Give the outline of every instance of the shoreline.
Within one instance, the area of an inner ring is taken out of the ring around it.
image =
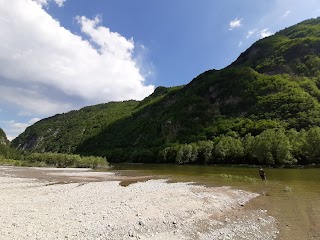
[[[258,196],[258,194],[226,187],[207,187],[185,182],[168,183],[168,179],[155,179],[151,176],[133,178],[117,175],[111,172],[93,172],[89,170],[68,169],[60,170],[55,169],[0,167],[0,210],[1,214],[0,227],[0,235],[2,239],[197,239],[201,240],[208,239],[276,239],[278,233],[276,220],[263,209],[246,210],[245,205]],[[120,185],[121,181],[133,182],[127,185]],[[39,172],[38,179],[30,177]]]

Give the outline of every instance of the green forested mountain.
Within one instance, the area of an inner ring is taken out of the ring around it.
[[[320,153],[317,155],[311,142],[320,141],[320,130],[316,127],[320,125],[320,18],[308,20],[279,32],[254,44],[229,66],[221,70],[210,70],[201,74],[185,86],[170,88],[158,87],[153,94],[142,101],[115,102],[88,107],[42,120],[27,128],[25,132],[12,142],[15,147],[36,152],[49,152],[78,153],[91,155],[106,156],[109,161],[131,161],[144,162],[148,161],[190,163],[194,162],[201,163],[253,163],[257,162],[271,164],[320,162]]]
[[[13,148],[10,147],[10,143],[4,131],[0,128],[0,160],[4,158],[6,158],[15,157],[19,155],[19,151],[17,151]]]
[[[9,145],[9,141],[6,136],[5,132],[0,128],[0,144],[3,145]]]
[[[77,111],[72,111],[68,113],[55,115],[55,116],[42,120],[27,128],[18,138],[14,139],[12,144],[16,147],[23,150],[29,150],[41,152],[50,152],[71,153],[75,151],[78,145],[82,143],[83,141],[92,137],[98,134],[109,124],[116,122],[116,121],[129,115],[138,107],[139,102],[135,101],[127,101],[123,102],[112,102],[83,108]]]
[[[320,56],[320,44],[319,40],[320,34],[319,18],[305,21],[294,26],[285,29],[270,37],[261,40],[257,42],[240,56],[231,66],[247,66],[252,68],[260,73],[265,73],[271,75],[287,73],[286,74],[310,77],[313,77],[319,75]]]

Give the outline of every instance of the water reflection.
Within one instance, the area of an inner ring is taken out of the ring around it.
[[[255,192],[260,194],[260,197],[252,201],[250,206],[255,209],[267,209],[270,214],[278,219],[280,231],[279,239],[320,239],[320,168],[298,169],[284,169],[264,168],[267,177],[267,181],[261,181],[258,171],[258,167],[254,168],[242,167],[200,166],[190,165],[186,166],[161,164],[118,164],[112,169],[126,175],[153,175],[158,177],[170,179],[174,181],[181,181],[194,182],[211,186],[230,186],[236,188]]]
[[[262,185],[258,172],[258,167],[228,167],[214,166],[192,165],[186,165],[182,166],[180,165],[158,164],[115,164],[113,170],[124,172],[128,172],[132,171],[138,174],[150,174],[182,180],[191,181],[197,181],[195,182],[217,185],[226,184],[230,184],[233,186],[254,187],[258,184],[260,186]],[[287,169],[265,168],[267,179],[267,184],[271,185],[289,187],[298,191],[320,193],[319,183],[320,183],[320,168],[298,169]]]

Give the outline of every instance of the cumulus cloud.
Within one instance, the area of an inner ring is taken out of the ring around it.
[[[256,34],[257,29],[252,29],[254,30],[249,30],[247,34],[246,38],[250,38],[255,32]]]
[[[11,121],[0,121],[0,123],[2,127],[5,131],[7,137],[10,141],[14,139],[19,133],[23,132],[26,128],[26,127],[30,126],[30,124],[22,123],[17,122],[13,120],[9,120]]]
[[[50,0],[33,0],[33,1],[42,6],[47,6],[49,4]],[[53,0],[53,2],[54,2],[60,7],[62,7],[64,4],[66,0]]]
[[[242,18],[240,19],[237,18],[235,19],[231,21],[230,20],[229,26],[229,30],[233,30],[233,29],[241,27],[242,25],[241,20],[242,22]]]
[[[269,36],[273,34],[272,32],[267,29],[269,28],[264,28],[266,29],[261,30],[259,33],[260,38],[264,38]]]
[[[25,115],[25,116],[34,114],[45,115],[47,116],[55,113],[64,112],[72,109],[72,104],[58,100],[52,99],[45,94],[40,91],[29,89],[28,90],[28,86],[23,84],[23,88],[19,87],[1,86],[0,91],[0,100],[7,103],[16,105],[21,109],[19,115]],[[50,89],[46,89],[43,91],[50,91]]]
[[[69,31],[61,26],[59,22],[51,17],[41,6],[47,4],[48,0],[11,0],[9,5],[4,0],[0,0],[1,5],[0,12],[0,35],[1,39],[0,48],[0,100],[21,107],[21,111],[25,110],[32,113],[52,114],[91,104],[106,102],[113,100],[142,99],[152,93],[154,86],[145,84],[145,80],[133,57],[134,45],[133,39],[127,39],[119,34],[101,25],[101,17],[89,19],[83,16],[76,17],[82,32],[87,35],[86,39]],[[54,0],[58,5],[62,5],[64,0]]]
[[[64,4],[66,0],[54,0],[56,4],[60,7],[62,7]]]
[[[292,11],[288,10],[283,14],[282,18],[284,18],[288,17],[288,16],[291,12]]]
[[[44,6],[48,5],[48,0],[33,0],[33,1],[42,6]]]
[[[102,25],[101,16],[90,19],[84,16],[75,17],[82,34],[77,35],[62,27],[59,22],[51,17],[43,8],[52,2],[62,7],[66,0],[11,0],[9,5],[6,0],[0,0],[0,108],[15,109],[20,116],[40,116],[45,117],[89,105],[111,101],[118,101],[132,99],[140,100],[153,92],[154,86],[145,84],[145,76],[142,72],[142,66],[135,54],[135,44],[133,38],[128,39]],[[12,132],[11,136],[14,137],[14,133],[22,132],[30,123],[21,123],[11,122],[7,125],[7,131]]]
[[[29,120],[28,123],[31,125],[41,120],[40,118],[33,118]]]

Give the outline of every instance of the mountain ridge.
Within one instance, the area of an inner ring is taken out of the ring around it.
[[[10,141],[8,140],[6,135],[2,128],[0,128],[0,144],[5,145],[9,145]]]
[[[102,104],[86,108],[40,121],[27,128],[25,132],[12,142],[16,148],[38,152],[57,152],[90,154],[110,157],[117,161],[124,161],[136,154],[135,162],[149,157],[155,159],[160,151],[169,146],[180,144],[188,144],[201,141],[211,141],[223,134],[237,138],[243,137],[247,134],[257,135],[268,129],[282,128],[287,129],[307,129],[320,125],[320,89],[320,18],[308,20],[280,31],[274,35],[260,40],[256,42],[227,67],[221,70],[209,70],[199,75],[186,85],[171,88],[159,87],[150,96],[139,102],[135,101]]]

